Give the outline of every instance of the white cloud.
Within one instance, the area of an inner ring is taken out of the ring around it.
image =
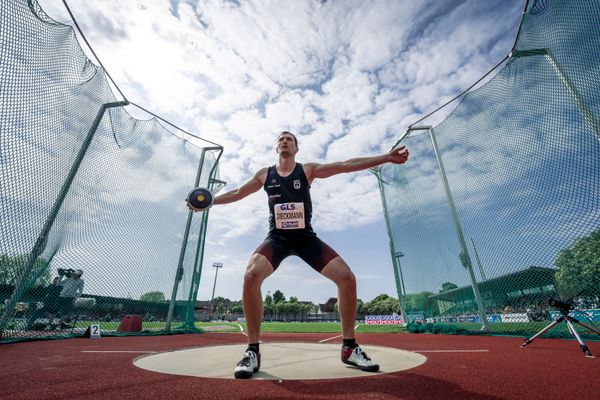
[[[275,163],[274,141],[278,132],[286,128],[298,133],[300,145],[299,161],[335,161],[376,154],[387,150],[407,126],[424,113],[441,104],[476,79],[508,51],[514,37],[518,13],[522,2],[515,0],[495,9],[474,0],[460,3],[376,1],[323,2],[307,1],[280,2],[264,1],[224,2],[218,1],[177,2],[176,16],[171,12],[172,2],[165,0],[141,2],[104,1],[96,4],[81,0],[70,0],[69,4],[88,38],[107,69],[128,98],[193,133],[224,145],[225,150],[221,162],[221,178],[229,182],[225,190],[240,186],[262,167]],[[315,224],[322,231],[341,231],[377,221],[382,224],[381,204],[376,180],[367,172],[336,177],[314,184]],[[265,230],[266,208],[264,193],[258,193],[234,205],[215,207],[211,212],[211,236],[208,241],[221,249],[219,257],[230,257],[233,264],[241,261],[226,252],[227,245],[242,237],[255,236],[257,244]],[[40,4],[61,21],[69,20],[59,0],[43,0]],[[164,155],[154,161],[170,164]],[[415,159],[414,168],[425,168]],[[388,254],[384,242],[381,254]],[[499,18],[500,10],[508,14]]]

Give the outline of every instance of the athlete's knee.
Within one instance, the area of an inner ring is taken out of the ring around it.
[[[339,278],[339,284],[343,285],[347,287],[354,288],[356,287],[356,278],[354,274],[351,270],[348,269],[342,273]]]
[[[353,272],[348,268],[343,268],[345,269],[340,269],[333,274],[329,276],[338,286],[342,286],[348,288],[356,288],[356,278]]]
[[[244,287],[260,287],[263,281],[272,271],[272,267],[263,260],[257,259],[257,257],[253,257],[248,266],[245,272],[244,277]]]
[[[257,269],[252,267],[252,265],[247,268],[247,269],[244,275],[244,287],[252,286],[250,287],[258,286],[262,283],[263,279],[264,279],[262,275]]]

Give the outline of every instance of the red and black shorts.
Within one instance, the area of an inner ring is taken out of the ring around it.
[[[319,273],[333,259],[339,255],[331,247],[315,236],[296,240],[283,240],[271,237],[267,237],[263,243],[254,252],[265,256],[269,261],[275,271],[280,264],[286,257],[294,255],[302,259]]]

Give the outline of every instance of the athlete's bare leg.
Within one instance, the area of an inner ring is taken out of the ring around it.
[[[338,286],[338,308],[341,320],[342,328],[342,334],[344,339],[351,339],[355,337],[354,330],[354,326],[356,318],[356,305],[357,299],[356,280],[354,275],[344,260],[338,256],[330,261],[322,270],[321,274],[330,279]]]
[[[243,307],[248,333],[248,343],[258,343],[259,341],[261,323],[263,316],[263,301],[261,291],[261,287],[263,280],[273,273],[273,267],[266,257],[258,253],[254,253],[251,258],[248,265],[244,276],[243,289]]]

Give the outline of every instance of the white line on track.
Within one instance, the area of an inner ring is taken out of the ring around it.
[[[248,336],[244,331],[243,326],[242,328],[241,324],[236,324],[238,323],[234,324],[237,325],[240,331],[240,333],[246,336]]]
[[[335,339],[342,337],[344,335],[339,335],[332,337],[318,341],[318,343],[322,343]],[[355,331],[360,325],[360,324],[357,324],[354,328]]]
[[[426,352],[427,353],[465,353],[474,352],[472,353],[479,352],[489,352],[489,350],[485,349],[466,349],[462,350],[458,349],[454,349],[450,350],[412,350],[413,352],[422,353]]]
[[[318,341],[318,343],[322,343],[338,338],[342,337],[342,335],[339,335],[332,337]]]
[[[244,330],[242,326],[240,324],[234,323],[234,325],[236,325],[239,329],[241,334],[242,334],[246,336],[248,336],[246,332],[244,332]],[[263,343],[260,339],[259,342],[259,343]]]
[[[133,350],[129,351],[127,350],[119,351],[121,350],[116,350],[114,351],[80,351],[83,353],[156,353],[156,351],[137,351]]]

